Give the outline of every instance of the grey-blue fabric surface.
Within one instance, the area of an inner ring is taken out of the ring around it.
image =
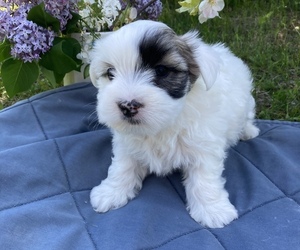
[[[249,249],[285,249],[300,249],[300,123],[258,120],[257,124],[261,130],[260,135],[252,140],[241,142],[229,150],[224,173],[227,180],[226,185],[231,201],[236,207],[240,217],[222,229],[209,229],[198,224],[189,216],[185,206],[185,194],[180,173],[176,172],[166,177],[149,176],[145,180],[139,195],[124,207],[104,214],[96,214],[89,203],[89,195],[91,188],[100,183],[102,179],[106,178],[112,155],[111,148],[111,134],[107,128],[97,123],[97,116],[95,111],[97,90],[89,83],[81,83],[36,95],[0,112],[0,249],[100,249],[211,249],[215,250],[230,249],[244,250]]]

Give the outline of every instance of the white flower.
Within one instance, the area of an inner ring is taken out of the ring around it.
[[[79,10],[79,14],[82,18],[86,18],[90,16],[91,10],[88,8],[86,8],[82,10]]]
[[[81,53],[77,54],[77,58],[83,61],[83,63],[88,64],[90,63],[90,52],[93,46],[94,38],[88,33],[83,32],[81,35],[80,39],[77,40],[80,40],[82,51],[81,49]]]
[[[133,7],[131,8],[130,9],[129,19],[131,20],[135,20],[137,16],[137,9]]]
[[[103,0],[102,3],[102,7],[103,21],[109,25],[107,26],[112,26],[114,21],[119,14],[119,12],[121,9],[121,5],[119,1],[120,0]]]
[[[87,0],[83,1],[87,4],[90,4],[91,5],[95,3],[95,0]]]
[[[200,12],[199,18],[199,22],[202,23],[206,21],[207,19],[217,17],[215,16],[219,16],[219,13],[217,13],[223,9],[225,5],[224,0],[204,0],[200,3],[199,8],[199,14]]]

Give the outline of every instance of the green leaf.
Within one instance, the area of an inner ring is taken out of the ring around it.
[[[80,59],[75,58],[80,51],[80,46],[79,42],[75,39],[71,38],[55,38],[53,47],[47,52],[43,55],[40,61],[40,65],[53,72],[58,75],[63,75],[73,70],[79,70],[82,63]]]
[[[65,75],[66,74],[59,75],[61,74],[55,74],[54,72],[47,69],[43,67],[41,67],[41,71],[42,73],[50,83],[53,88],[55,88],[57,85],[57,83],[61,83],[62,82]]]
[[[11,45],[8,40],[4,40],[3,43],[0,44],[0,62],[1,62],[11,57],[10,50],[11,52]]]
[[[90,65],[89,64],[85,66],[83,74],[84,78],[85,79],[89,77],[90,76],[89,73]]]
[[[63,42],[64,40],[63,47],[63,51],[73,59],[79,66],[79,69],[82,63],[82,61],[81,60],[77,58],[77,56],[81,51],[81,46],[79,42],[75,39],[70,37],[66,37],[64,38],[58,38],[61,39]]]
[[[57,83],[62,83],[64,79],[65,75],[66,74],[58,74],[54,72],[54,76],[56,80]]]
[[[34,62],[30,63],[29,62],[25,63],[23,61],[10,58],[3,62],[1,69],[1,73],[3,84],[9,96],[11,97],[15,95],[20,92],[28,90],[37,79],[39,74],[39,69],[37,63]]]
[[[180,1],[178,2],[181,7],[178,9],[175,10],[180,13],[188,11],[190,15],[197,15],[198,13],[199,4],[200,4],[199,0],[183,0],[185,1]]]
[[[272,11],[270,11],[270,12],[263,16],[259,17],[259,24],[262,25],[269,21],[274,12]]]
[[[78,22],[81,18],[82,17],[78,14],[73,12],[71,12],[72,16],[72,18],[67,21],[69,22],[67,22],[65,30],[62,32],[65,34],[79,33],[80,32],[80,28],[78,26]]]
[[[56,86],[56,82],[57,84],[53,71],[51,71],[43,67],[41,67],[41,71],[42,73],[49,82],[54,89]]]
[[[28,11],[27,19],[45,28],[49,28],[49,27],[56,32],[59,32],[60,28],[60,23],[58,19],[53,17],[53,16],[46,12],[44,3],[42,1],[42,3],[31,8],[29,12]]]

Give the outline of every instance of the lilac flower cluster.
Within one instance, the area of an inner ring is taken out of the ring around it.
[[[15,58],[21,59],[25,62],[31,62],[39,59],[42,54],[46,52],[52,47],[54,38],[56,34],[52,31],[39,26],[31,21],[27,20],[27,16],[30,9],[34,6],[43,2],[45,5],[45,10],[60,21],[60,26],[61,30],[65,29],[68,20],[72,18],[71,11],[76,11],[76,5],[79,0],[70,0],[72,1],[64,0],[49,0],[43,1],[39,0],[8,0],[4,1],[0,0],[0,19],[0,41],[7,39],[11,44],[11,55]]]
[[[21,5],[11,16],[8,12],[0,11],[1,22],[0,23],[0,38],[5,38],[12,44],[11,51],[11,55],[15,58],[21,59],[25,62],[31,62],[40,59],[40,55],[48,51],[51,47],[53,43],[54,37],[54,32],[41,27],[31,21],[27,21],[26,17],[31,5]]]
[[[77,4],[78,0],[54,0],[56,1],[50,0],[46,0],[44,1],[45,5],[45,10],[54,17],[58,19],[60,22],[60,26],[61,30],[64,30],[68,21],[72,18],[72,16],[71,12],[78,12],[77,8]]]
[[[9,13],[4,11],[1,11],[0,9],[0,41],[4,40],[6,36],[7,32],[9,28],[9,25],[7,21],[10,17]]]
[[[163,7],[161,1],[159,0],[154,1],[150,0],[131,0],[129,1],[131,6],[137,9],[138,15],[139,13],[138,19],[144,19],[157,20],[161,13]],[[127,7],[128,1],[124,0],[120,0],[122,8],[123,9],[125,9]],[[154,2],[152,3],[150,5],[150,2]]]
[[[7,1],[0,0],[0,7],[5,7],[9,10],[12,5],[20,6],[24,5],[31,6],[37,5],[43,2],[44,2],[45,6],[45,10],[54,17],[58,19],[60,22],[61,30],[64,30],[68,20],[72,18],[71,12],[78,12],[77,5],[77,4],[79,0],[44,0],[46,1],[38,0],[5,0]]]
[[[28,0],[4,0],[6,1],[0,0],[0,6],[3,7],[8,7],[14,5],[21,6],[19,5],[31,3],[34,4],[35,4],[39,1],[37,0],[32,0],[34,1]]]
[[[138,11],[138,14],[140,11],[141,13],[142,20],[143,19],[157,20],[160,15],[162,11],[162,5],[161,1],[158,0],[151,4],[142,12],[141,11],[143,10],[146,5],[151,1],[147,0],[139,0],[141,1],[135,0],[134,3]]]

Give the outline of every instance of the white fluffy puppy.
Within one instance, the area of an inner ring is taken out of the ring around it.
[[[97,109],[99,122],[111,128],[113,135],[113,157],[107,178],[91,190],[91,203],[96,212],[104,212],[124,206],[129,200],[134,198],[142,186],[143,179],[150,173],[165,175],[176,169],[182,169],[187,202],[187,208],[192,218],[205,226],[215,228],[222,227],[238,217],[235,207],[230,203],[227,192],[224,188],[225,181],[222,175],[227,148],[237,143],[238,139],[248,139],[257,136],[259,131],[253,124],[255,102],[251,95],[252,83],[251,73],[246,65],[221,44],[207,45],[197,38],[197,32],[190,32],[182,36],[177,36],[172,29],[162,23],[150,21],[137,21],[122,28],[110,35],[97,41],[91,56],[90,74],[92,82],[99,89]]]

